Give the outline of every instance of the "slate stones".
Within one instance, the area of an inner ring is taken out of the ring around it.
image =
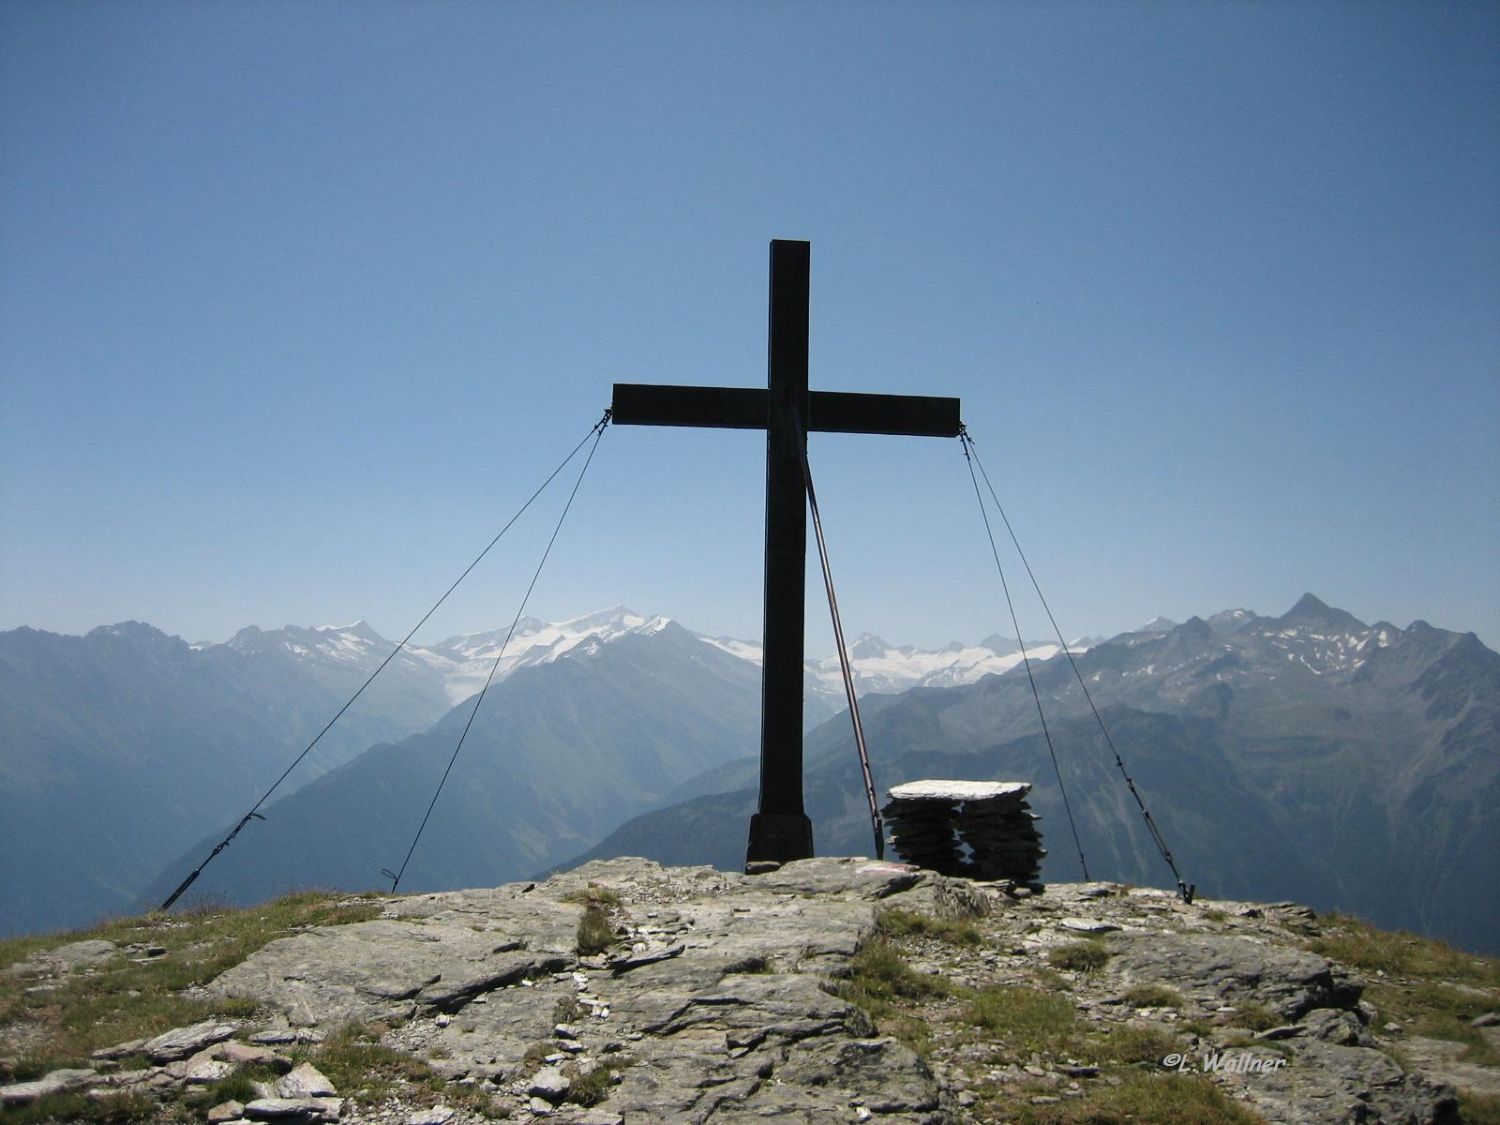
[[[91,1069],[62,1069],[50,1072],[44,1078],[0,1087],[0,1106],[8,1107],[25,1105],[40,1098],[80,1088],[94,1078],[97,1072]]]
[[[153,1063],[162,1064],[188,1058],[209,1046],[230,1038],[239,1029],[237,1024],[210,1020],[168,1032],[147,1041],[140,1048],[141,1052],[148,1056]]]
[[[896,786],[888,791],[889,802],[881,812],[893,833],[893,847],[907,863],[943,874],[989,881],[1002,880],[1039,888],[1041,860],[1045,854],[1035,823],[1038,819],[1024,799],[1031,787],[1030,783],[923,780]]]

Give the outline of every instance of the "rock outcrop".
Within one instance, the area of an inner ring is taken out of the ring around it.
[[[542,883],[396,899],[384,919],[279,939],[218,979],[212,987],[225,995],[269,1001],[290,1026],[329,1030],[353,1019],[398,1023],[389,1041],[428,1060],[445,1076],[487,1082],[514,1111],[561,1121],[735,1121],[753,1118],[818,1122],[850,1118],[858,1105],[892,1124],[942,1121],[939,1086],[912,1050],[877,1034],[868,1015],[829,989],[874,927],[876,906],[895,899],[930,908],[971,891],[903,865],[821,858],[753,878],[706,868],[667,869],[639,860],[602,861]],[[625,940],[615,956],[577,954],[577,930],[591,895],[623,904],[610,919]],[[573,1085],[602,1070],[611,1076],[600,1108],[565,1103]]]
[[[1269,1122],[1453,1121],[1454,1095],[1383,1054],[1358,979],[1303,946],[1312,915],[1302,907],[1224,903],[1187,905],[1165,892],[1099,884],[1053,886],[1038,896],[1013,885],[952,878],[896,863],[823,857],[754,876],[624,859],[597,862],[539,883],[388,899],[379,919],[304,930],[273,941],[212,981],[210,994],[260,1005],[246,1021],[210,1021],[95,1052],[96,1070],[67,1070],[0,1089],[8,1106],[60,1091],[141,1091],[165,1101],[250,1066],[280,1077],[203,1111],[208,1120],[479,1125],[482,1106],[517,1123],[543,1120],[561,1125],[869,1121],[905,1125],[1004,1119],[1016,1105],[1038,1115],[1140,1081],[1195,1081]],[[386,1048],[420,1059],[466,1098],[437,1105],[336,1087],[304,1052],[356,1023]],[[976,998],[1010,991],[1044,1000],[1067,1026],[1058,1051],[1018,1044],[1010,1025],[973,1016]],[[584,941],[602,919],[613,943]],[[893,1008],[866,1003],[883,986]]]

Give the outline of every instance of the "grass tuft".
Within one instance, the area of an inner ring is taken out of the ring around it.
[[[890,943],[878,937],[866,942],[851,961],[851,976],[837,986],[836,995],[866,1011],[883,1033],[892,1035],[919,1054],[926,1054],[931,1044],[932,1030],[927,1021],[908,1012],[909,1001],[935,998],[952,994],[955,988],[939,978],[914,972]]]
[[[1133,987],[1124,994],[1124,1001],[1136,1008],[1182,1008],[1184,1003],[1181,994],[1174,989],[1165,986],[1152,984]]]
[[[1280,1013],[1258,1002],[1248,1001],[1236,1005],[1234,1013],[1228,1013],[1222,1021],[1225,1026],[1243,1028],[1258,1032],[1283,1025],[1287,1022]]]
[[[1401,931],[1382,931],[1362,919],[1342,914],[1329,914],[1322,920],[1323,934],[1307,944],[1313,952],[1366,972],[1443,979],[1480,988],[1500,988],[1500,960],[1462,951],[1442,941]]]
[[[603,953],[615,944],[616,938],[608,918],[599,906],[591,904],[585,907],[579,921],[576,933],[576,946],[578,954],[585,956]]]
[[[431,1076],[430,1067],[409,1054],[381,1045],[379,1027],[362,1024],[348,1024],[324,1041],[313,1054],[314,1065],[330,1080],[335,1089],[369,1089],[378,1095],[402,1085],[422,1082]]]
[[[564,1074],[569,1078],[569,1087],[564,1101],[586,1107],[597,1105],[606,1098],[615,1082],[615,1076],[618,1071],[632,1064],[635,1060],[629,1056],[617,1056],[608,1061],[586,1070],[575,1066],[564,1067]]]
[[[1005,1061],[1024,1062],[1032,1055],[1064,1051],[1074,1037],[1076,1016],[1073,1004],[1064,997],[1023,986],[994,986],[977,992],[965,1007],[961,1018],[969,1025],[987,1033]]]
[[[890,939],[912,936],[928,937],[951,944],[972,947],[981,944],[982,938],[980,930],[971,922],[963,920],[939,918],[916,912],[894,909],[882,912],[877,921],[877,930],[883,936]]]
[[[852,959],[850,985],[856,988],[867,997],[889,1003],[898,999],[920,999],[948,994],[950,986],[938,977],[914,972],[891,944],[878,938],[866,943]]]
[[[1166,1056],[1180,1049],[1175,1036],[1159,1028],[1134,1024],[1122,1024],[1111,1027],[1107,1036],[1102,1036],[1097,1039],[1099,1055],[1122,1064],[1131,1065],[1144,1063],[1159,1065]]]
[[[1209,1080],[1201,1076],[1146,1072],[1126,1075],[1120,1085],[1095,1090],[1087,1100],[1071,1104],[1022,1107],[1012,1120],[1040,1125],[1110,1125],[1128,1122],[1151,1123],[1155,1125],[1261,1125],[1262,1119],[1231,1099]]]
[[[1104,943],[1098,941],[1086,940],[1054,948],[1048,952],[1048,961],[1055,968],[1064,970],[1091,973],[1102,969],[1111,955]]]

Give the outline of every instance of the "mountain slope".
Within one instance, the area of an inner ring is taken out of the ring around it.
[[[250,803],[334,713],[341,699],[280,657],[219,646],[201,650],[140,623],[125,623],[71,638],[23,628],[0,634],[0,842],[5,877],[0,883],[0,933],[82,923],[129,906],[145,881],[182,848]],[[306,777],[378,740],[411,732],[394,716],[357,710],[309,756]]]
[[[488,692],[402,885],[411,889],[494,884],[559,861],[587,846],[623,820],[660,802],[682,779],[753,752],[758,739],[759,677],[756,668],[705,643],[680,626],[663,620],[659,628],[576,644],[566,658],[518,670]],[[209,867],[193,892],[249,902],[292,886],[318,885],[363,888],[379,885],[381,867],[397,869],[472,709],[466,702],[429,730],[398,743],[382,745],[266,809],[267,823],[255,825]],[[155,880],[142,903],[163,897],[218,841],[208,836]]]
[[[1383,925],[1441,935],[1473,949],[1500,945],[1500,832],[1494,812],[1500,796],[1500,658],[1475,638],[1415,623],[1407,629],[1363,623],[1308,596],[1280,619],[1239,611],[1118,637],[1078,656],[1078,665],[1119,749],[1188,877],[1214,896],[1293,897],[1366,915]],[[1026,679],[1006,674],[952,689],[910,691],[865,718],[877,783],[882,788],[921,776],[1031,780],[1050,852],[1043,875],[1052,881],[1081,875]],[[1049,662],[1035,672],[1093,876],[1170,883],[1066,662]],[[703,795],[624,825],[586,855],[640,854],[673,862],[742,863],[744,819],[755,800],[742,772],[720,770],[718,778],[742,786],[734,792]],[[806,745],[808,803],[819,851],[869,853],[872,841],[846,725],[833,721],[812,734]]]

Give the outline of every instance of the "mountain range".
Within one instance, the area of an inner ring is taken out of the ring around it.
[[[377,706],[392,713],[435,721],[445,710],[480,691],[494,668],[494,678],[501,681],[517,670],[555,662],[583,646],[605,645],[630,633],[650,635],[665,628],[670,618],[638,615],[622,605],[555,623],[522,616],[513,630],[499,629],[452,637],[432,645],[406,644],[380,676],[384,695]],[[867,632],[856,637],[849,648],[851,669],[859,694],[899,692],[920,686],[955,686],[1009,670],[1021,662],[1021,643],[997,634],[970,645],[956,641],[938,650],[892,645]],[[268,632],[252,626],[242,630],[226,644],[242,653],[274,653],[293,660],[322,685],[346,694],[358,686],[397,647],[361,620],[349,626],[288,627]],[[846,705],[838,658],[832,655],[805,661],[806,725],[816,726]],[[758,642],[693,634],[722,651],[758,666],[762,658]],[[1026,643],[1027,655],[1046,660],[1060,651],[1058,644]],[[1087,640],[1073,643],[1075,653],[1088,645]]]
[[[1093,877],[1170,886],[1172,872],[1158,855],[1114,758],[1117,750],[1187,878],[1211,896],[1297,899],[1494,952],[1500,944],[1500,657],[1470,633],[1453,633],[1418,621],[1403,630],[1383,621],[1370,626],[1308,594],[1280,618],[1239,610],[1121,635],[1075,658],[1102,717],[1106,741],[1067,661],[1051,661],[1035,669],[1063,785],[1068,791],[1079,839],[1076,845],[1026,678],[1001,675],[947,690],[915,689],[867,711],[864,724],[879,787],[926,777],[1032,780],[1031,804],[1041,815],[1048,848],[1043,877],[1056,882]],[[625,823],[578,860],[628,853],[671,862],[737,864],[743,842],[710,827],[744,822],[756,801],[753,760],[722,768],[696,798]],[[835,722],[816,730],[805,747],[807,801],[820,854],[869,853],[874,842],[848,737]]]
[[[1029,779],[1047,839],[1046,879],[1092,876],[1170,885],[1110,751],[1118,750],[1187,877],[1207,895],[1299,899],[1492,949],[1500,899],[1495,866],[1500,659],[1470,634],[1362,622],[1309,596],[1279,618],[1239,610],[1150,627],[1073,650],[1110,737],[1106,743],[1066,660],[1038,660],[1033,668],[1080,837],[1075,845],[1025,676],[1006,674],[1019,660],[1018,645],[1000,638],[928,652],[862,637],[851,647],[878,787],[923,777]],[[105,912],[156,904],[197,863],[395,645],[360,623],[338,628],[243,630],[226,644],[191,646],[140,624],[106,627],[79,639],[21,630],[0,635],[0,844],[6,856],[0,928],[13,931],[77,924]],[[599,855],[639,854],[669,862],[739,866],[758,776],[759,654],[754,644],[698,635],[669,619],[615,609],[556,624],[521,621],[401,882],[402,890],[496,884]],[[248,829],[206,871],[193,893],[245,902],[300,885],[388,886],[381,869],[399,870],[505,634],[493,631],[403,650]],[[834,664],[810,662],[807,672],[807,794],[820,854],[870,854],[873,844]]]
[[[0,933],[71,926],[136,906],[168,865],[215,844],[386,659],[390,663],[276,792],[279,800],[362,756],[370,759],[353,775],[372,778],[328,822],[363,824],[381,845],[413,829],[436,782],[429,763],[448,759],[471,700],[494,667],[496,682],[461,764],[465,770],[497,748],[490,733],[508,728],[536,769],[532,790],[583,789],[591,795],[552,806],[543,798],[517,811],[517,843],[505,871],[564,858],[635,813],[676,796],[675,786],[714,765],[755,752],[759,710],[758,646],[719,638],[711,642],[666,619],[616,608],[554,624],[526,618],[519,621],[497,664],[508,630],[480,632],[401,649],[366,625],[243,629],[224,644],[190,644],[138,622],[102,627],[78,638],[21,628],[0,636]],[[1005,658],[984,646],[954,646],[942,655],[894,648],[865,636],[855,675],[868,663],[885,689],[983,673],[983,660]],[[316,878],[366,887],[394,860],[352,828],[315,853],[329,861]],[[809,663],[807,721],[811,726],[835,714],[843,699],[835,677]],[[243,837],[214,864],[217,870],[284,839],[289,821],[277,810],[279,834],[261,829]],[[269,864],[243,885],[276,889],[315,877],[294,865]],[[503,793],[486,796],[465,833],[482,836],[490,814],[527,788],[502,785]],[[453,807],[444,806],[430,831],[441,841],[449,814],[480,797],[466,788]],[[625,772],[581,767],[572,753],[630,765]],[[405,798],[393,806],[368,805],[367,788]],[[244,897],[243,887],[227,884],[223,894]],[[411,875],[421,885],[422,855]]]

